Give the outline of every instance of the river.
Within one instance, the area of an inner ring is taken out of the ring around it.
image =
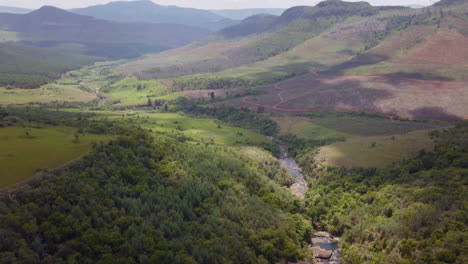
[[[316,232],[311,240],[311,249],[314,256],[314,263],[327,264],[340,264],[339,259],[341,252],[338,246],[339,238],[336,238],[327,232]],[[295,182],[290,187],[291,192],[300,199],[304,199],[307,188],[307,184],[303,175],[300,167],[296,160],[288,155],[287,145],[280,143],[281,156],[279,160],[283,167],[285,167],[291,174],[295,176]]]

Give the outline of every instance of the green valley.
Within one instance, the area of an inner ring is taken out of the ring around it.
[[[114,2],[68,10],[47,6],[34,11],[9,7],[0,7],[13,13],[0,13],[0,264],[72,263],[205,264],[229,263],[276,264],[432,264],[468,262],[468,122],[468,30],[468,4],[460,0],[443,0],[426,7],[375,6],[366,2],[324,1],[312,6],[295,6],[285,9],[268,8],[231,10],[203,10],[191,7],[165,6],[146,1]]]

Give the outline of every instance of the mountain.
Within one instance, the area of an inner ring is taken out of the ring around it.
[[[425,5],[415,4],[411,4],[409,5],[405,5],[406,7],[415,8],[422,8],[427,7]]]
[[[336,25],[344,22],[347,18],[358,17],[365,19],[384,11],[391,11],[409,9],[402,7],[374,7],[365,2],[353,2],[327,1],[319,3],[316,7],[306,6],[300,6],[287,9],[281,16],[267,15],[255,15],[245,19],[239,24],[220,30],[208,38],[187,47],[153,56],[148,56],[137,62],[131,62],[121,67],[121,71],[127,73],[133,73],[137,72],[154,77],[163,77],[192,74],[203,72],[215,72],[267,59],[288,51],[301,43],[331,28]],[[182,53],[185,61],[176,60]]]
[[[204,28],[215,31],[217,30],[237,23],[237,21],[218,15],[210,11],[190,8],[183,8],[175,6],[164,6],[156,4],[148,0],[139,0],[141,1],[124,2],[113,2],[103,5],[99,5],[78,9],[71,10],[72,12],[83,15],[92,16],[96,18],[124,22],[137,22],[160,23],[176,23]]]
[[[86,55],[113,58],[126,58],[139,56],[148,52],[154,52],[185,45],[197,39],[204,37],[210,34],[208,30],[185,25],[173,24],[129,23],[125,23],[102,20],[69,12],[64,10],[49,6],[46,6],[27,14],[0,14],[0,27],[9,31],[19,33],[22,42],[31,45],[46,47],[54,47],[73,44],[79,45]]]
[[[236,9],[214,10],[209,10],[212,12],[216,14],[230,19],[237,20],[242,20],[254,15],[263,14],[276,15],[278,16],[282,14],[286,9],[280,8],[258,8],[254,9]]]
[[[31,9],[21,8],[6,6],[0,6],[0,13],[10,13],[23,14],[28,13],[32,11]]]
[[[25,88],[29,89],[38,87],[60,77],[63,72],[92,63],[100,59],[100,58],[93,57],[75,54],[68,54],[52,49],[33,47],[8,43],[0,43],[0,61],[8,63],[0,63],[0,86]]]
[[[420,9],[413,9],[405,7],[375,7],[365,2],[324,1],[313,7],[301,6],[288,9],[281,16],[267,15],[256,15],[243,20],[240,24],[223,29],[209,37],[188,46],[145,57],[119,66],[117,70],[123,74],[136,75],[143,79],[162,78],[175,78],[173,86],[182,90],[215,87],[225,89],[255,87],[260,95],[254,99],[235,99],[225,104],[237,106],[263,107],[271,111],[290,112],[305,112],[315,110],[345,110],[362,111],[392,116],[445,119],[450,120],[468,117],[468,109],[457,107],[466,103],[466,83],[468,79],[468,22],[466,18],[467,4],[458,0],[445,0],[431,7]],[[284,89],[278,102],[278,87]]]

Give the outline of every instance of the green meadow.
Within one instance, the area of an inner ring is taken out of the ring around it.
[[[66,127],[26,128],[16,127],[0,128],[0,188],[27,180],[41,170],[57,168],[70,162],[80,157],[88,152],[91,147],[92,142],[104,141],[110,138],[98,135],[80,135],[77,142],[74,135],[77,135],[77,130],[72,128]]]
[[[136,112],[122,112],[123,115],[110,117],[122,123],[132,125],[137,125],[155,132],[169,133],[174,134],[174,133],[182,135],[186,137],[191,141],[217,144],[224,145],[237,145],[258,143],[270,141],[265,136],[248,129],[229,126],[225,125],[218,121],[208,118],[196,118],[177,113],[149,113],[134,111]]]
[[[343,142],[338,142],[327,146],[321,147],[317,156],[317,160],[328,166],[336,166],[349,168],[358,167],[368,168],[369,167],[382,167],[412,156],[416,155],[419,150],[432,150],[433,146],[433,142],[428,135],[429,130],[412,131],[406,134],[387,136],[367,136],[350,138]]]
[[[314,113],[315,118],[303,117],[288,117],[284,116],[272,118],[278,123],[281,135],[292,134],[300,138],[311,140],[320,140],[330,138],[345,138],[345,142],[339,142],[324,146],[319,149],[316,159],[325,165],[344,167],[383,167],[399,160],[413,156],[421,149],[429,150],[433,148],[433,143],[428,134],[431,130],[446,127],[448,123],[438,122],[423,122],[399,121],[376,117],[362,116],[356,116],[351,113],[319,113]]]

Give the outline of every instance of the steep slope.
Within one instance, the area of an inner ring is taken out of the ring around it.
[[[342,22],[350,17],[359,17],[364,18],[388,9],[397,10],[404,9],[400,7],[375,7],[363,2],[353,3],[328,1],[319,4],[315,7],[295,7],[287,10],[279,17],[271,15],[256,15],[243,20],[240,24],[226,28],[216,33],[209,38],[180,50],[180,54],[190,54],[188,59],[184,55],[184,63],[177,59],[179,55],[178,50],[153,56],[148,56],[141,60],[123,66],[118,70],[125,73],[143,72],[144,77],[171,77],[203,72],[216,72],[226,69],[264,60],[285,52],[313,37]],[[199,50],[215,50],[210,54],[198,54]],[[223,46],[223,50],[211,48]]]
[[[79,15],[49,6],[44,7],[28,14],[0,14],[0,27],[9,31],[18,32],[21,40],[32,45],[52,47],[62,44],[75,43],[81,45],[86,54],[112,58],[122,58],[139,56],[146,52],[155,52],[184,45],[209,34],[207,30],[184,25],[174,24],[125,23],[121,23],[95,19],[91,17]]]
[[[103,5],[92,6],[84,8],[71,10],[72,12],[83,15],[92,16],[96,18],[124,22],[136,22],[159,23],[172,23],[181,24],[205,28],[211,30],[218,30],[224,27],[232,25],[237,23],[237,21],[218,15],[207,10],[203,10],[190,8],[183,8],[175,6],[166,6],[158,5],[148,0],[139,0],[141,1],[123,2],[113,2]]]
[[[66,54],[55,50],[12,44],[0,44],[0,77],[0,86],[27,88],[36,88],[41,85],[51,81],[60,77],[62,73],[68,70],[82,66],[82,65],[92,63],[100,58],[71,54]]]
[[[254,15],[263,14],[276,15],[278,16],[282,14],[286,9],[280,8],[257,8],[255,9],[233,9],[215,10],[211,10],[211,12],[224,17],[235,20],[242,20]]]

